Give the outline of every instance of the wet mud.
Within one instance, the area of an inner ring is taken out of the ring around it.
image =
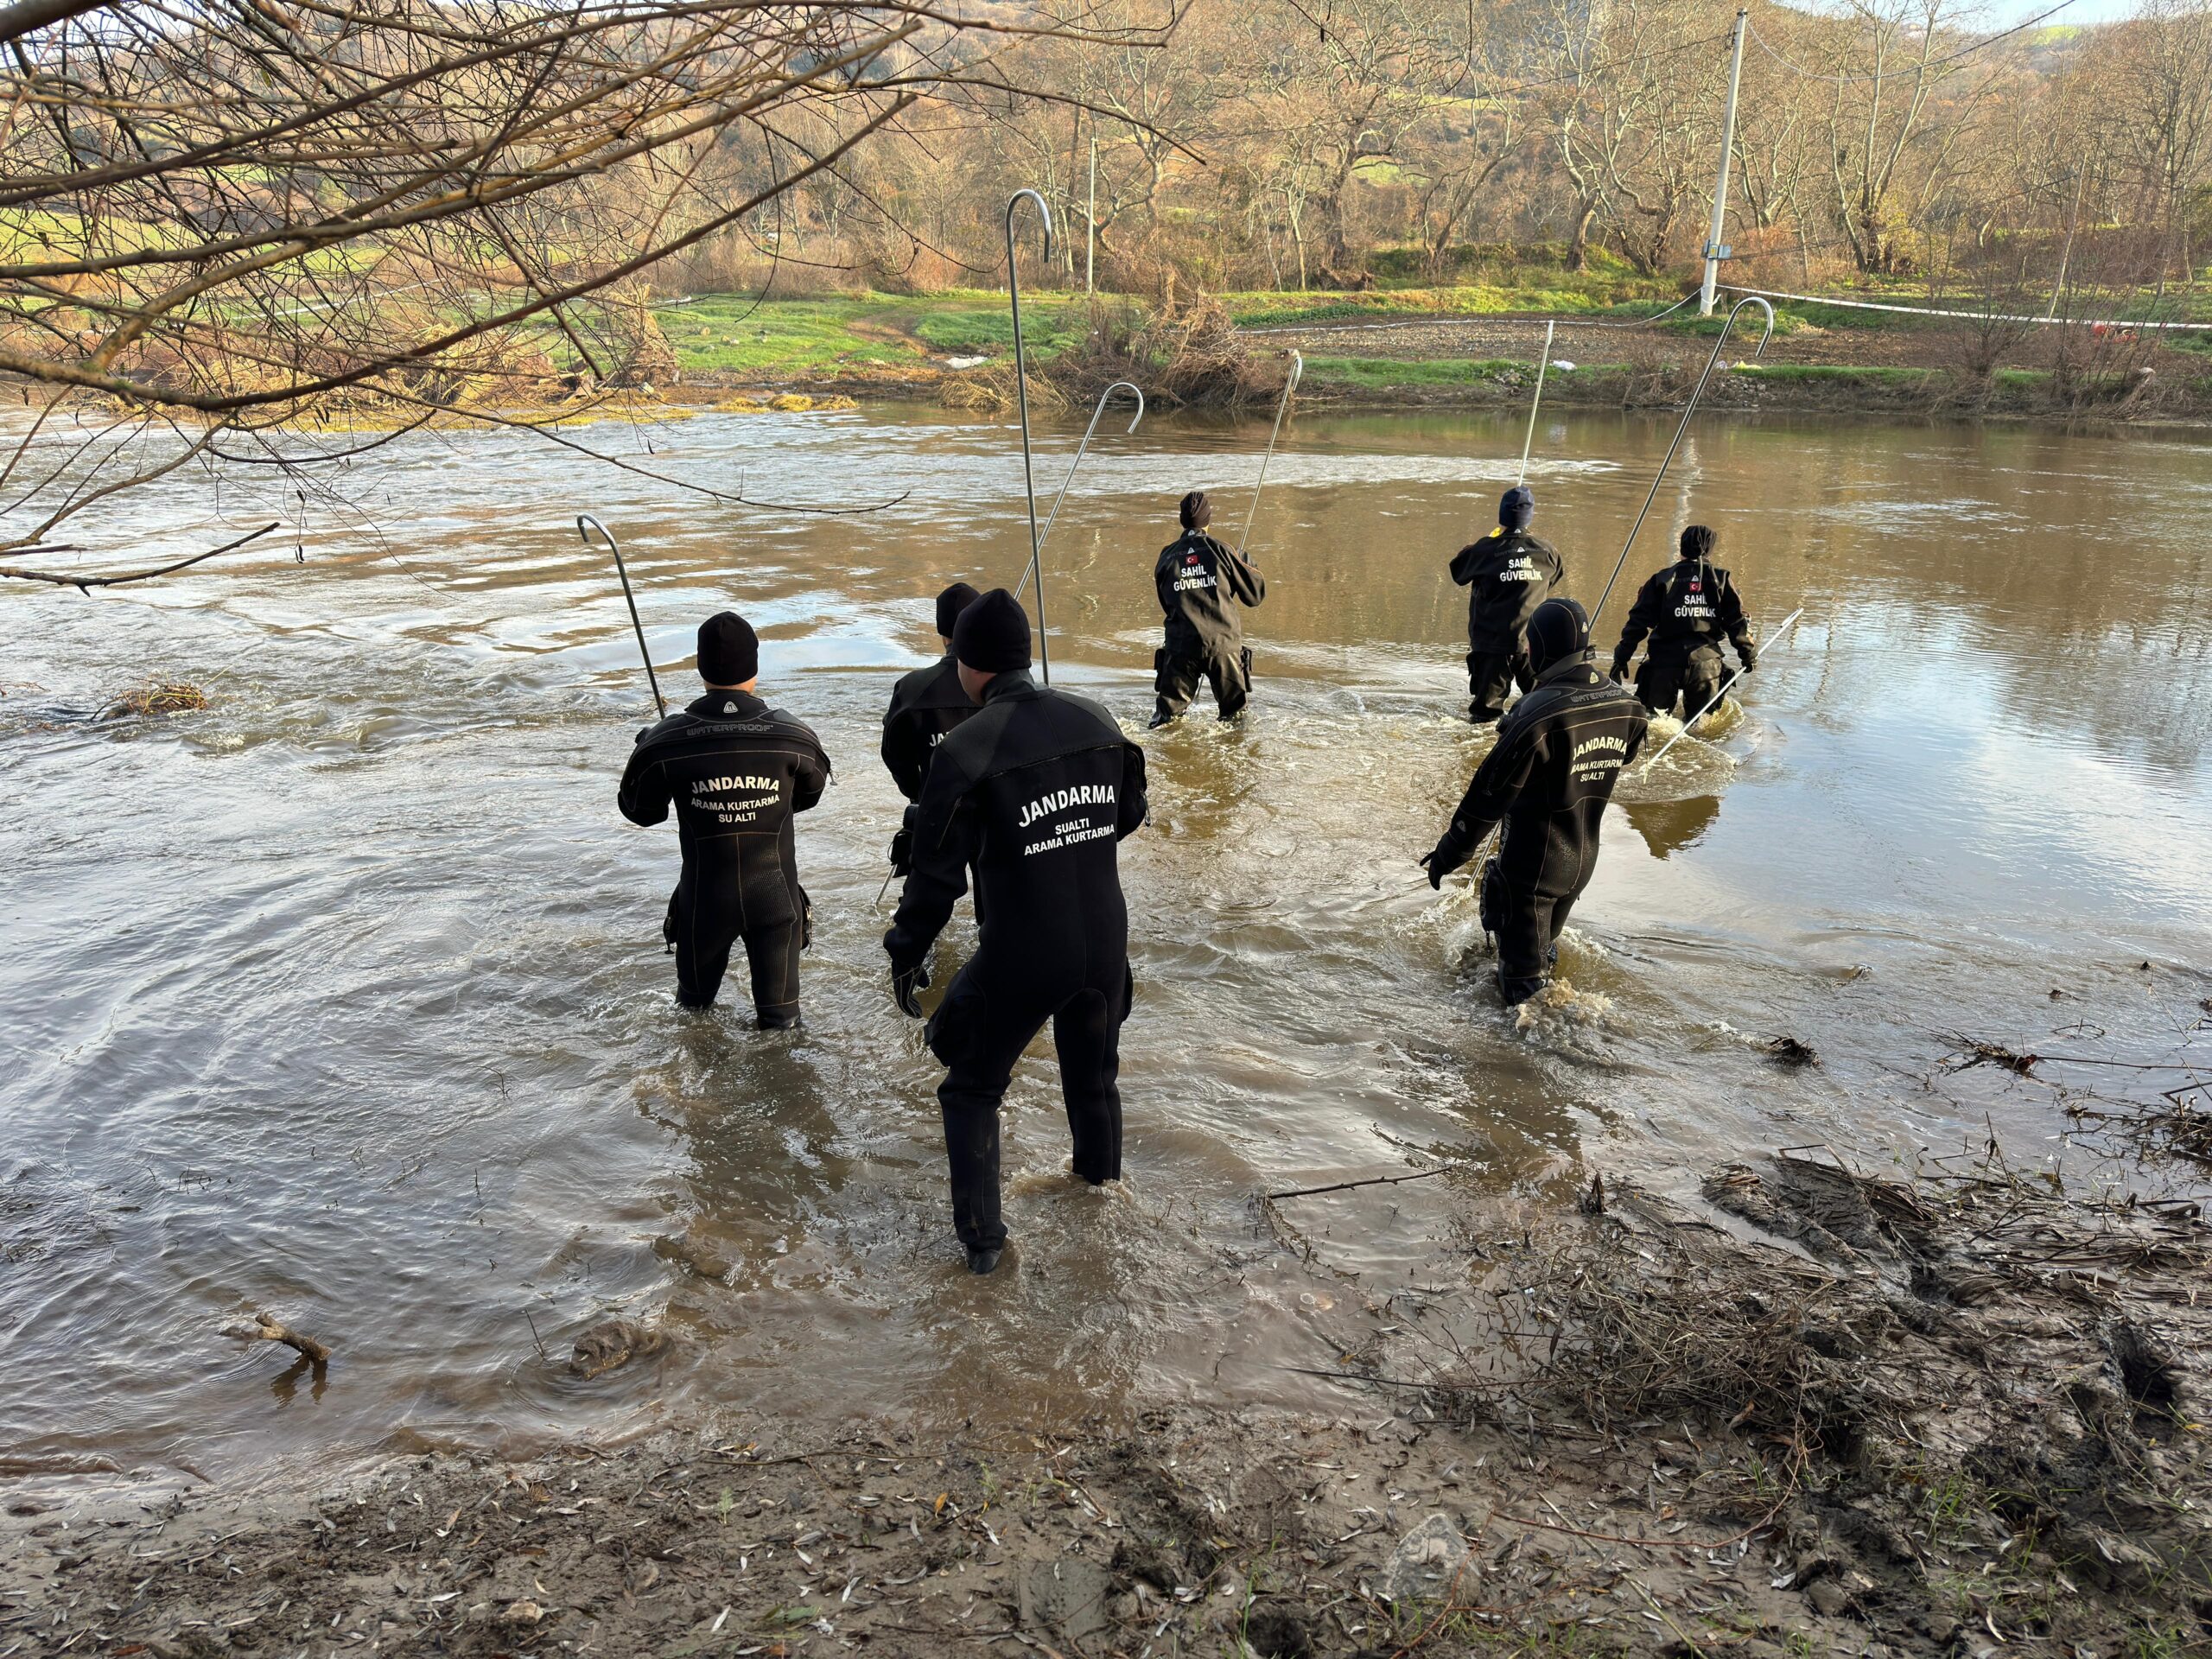
[[[2149,1652],[2196,1642],[2212,1608],[2212,1469],[2192,1415],[2212,1375],[2212,1307],[2196,1306],[2212,1232],[2196,1205],[2069,1197],[1993,1160],[1899,1181],[1791,1154],[1711,1173],[1697,1201],[1680,1204],[1601,1171],[1578,1208],[1529,1215],[1468,1203],[1461,1274],[1391,1295],[1392,1324],[1327,1363],[1344,1400],[1334,1415],[1153,1407],[1124,1417],[924,1430],[885,1422],[798,1441],[756,1438],[744,1419],[514,1460],[441,1452],[401,1456],[311,1500],[22,1482],[0,1519],[0,1632],[35,1650],[157,1654],[637,1652],[785,1655],[810,1651],[1400,1656],[1515,1650],[1663,1654]]]

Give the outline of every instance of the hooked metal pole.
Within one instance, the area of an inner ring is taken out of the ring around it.
[[[1136,411],[1126,432],[1134,433],[1145,414],[1145,401],[1141,390],[1131,382],[1118,381],[1109,385],[1100,396],[1087,429],[1065,477],[1039,540],[1039,550],[1049,538],[1061,505],[1109,402],[1116,391],[1126,390],[1136,399]],[[1032,573],[1030,569],[1026,569],[1014,593],[1017,601],[1022,596]],[[1040,589],[1041,604],[1041,567],[1035,569]]]
[[[1647,772],[1684,736],[1689,734],[1691,727],[1718,706],[1728,691],[1751,670],[1740,667],[1727,677],[1707,704],[1689,718],[1661,749],[1643,762],[1640,770]],[[1804,613],[1802,606],[1791,613],[1775,632],[1765,647],[1770,650],[1778,648],[1784,638]]]
[[[1040,217],[1043,237],[1042,257],[1049,261],[1054,245],[1050,208],[1042,195],[1033,188],[1023,188],[1009,198],[1005,214],[1005,232],[1025,486],[1032,551],[1029,571],[1039,579],[1038,613],[1039,656],[1043,680],[1050,685],[1049,652],[1045,604],[1039,567],[1041,540],[1036,512],[1029,416],[1026,388],[1026,365],[1021,324],[1014,220],[1016,207],[1025,197],[1033,202]]]
[[[1624,544],[1616,567],[1589,619],[1592,632],[1633,546],[1634,540],[1649,513],[1709,380],[1719,362],[1738,314],[1747,306],[1757,305],[1765,313],[1765,329],[1754,358],[1762,355],[1776,325],[1772,306],[1762,297],[1753,296],[1739,301],[1732,307],[1685,408],[1675,436]]]
[[[1543,352],[1530,411],[1527,431],[1516,479],[1516,486],[1524,482],[1531,450],[1556,325],[1555,321],[1548,321]]]
[[[1244,557],[1267,472],[1292,396],[1302,377],[1303,365],[1302,354],[1294,350],[1292,353],[1293,366],[1281,396],[1271,435],[1263,460],[1236,552],[1240,558]]]
[[[613,556],[658,714],[664,719],[666,715],[666,708],[657,679],[624,561],[617,541],[599,520],[588,514],[578,514],[576,523],[581,539],[589,546],[593,530],[604,539]]]

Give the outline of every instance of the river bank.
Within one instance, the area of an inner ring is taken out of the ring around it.
[[[1478,1200],[1465,1210],[1465,1281],[1401,1288],[1385,1333],[1335,1359],[1345,1408],[1334,1418],[1160,1403],[1113,1421],[995,1421],[988,1399],[949,1434],[882,1418],[793,1445],[721,1417],[622,1445],[514,1459],[418,1447],[351,1480],[276,1497],[200,1490],[88,1492],[80,1481],[18,1481],[0,1518],[0,1652],[176,1655],[575,1652],[761,1655],[839,1651],[1305,1656],[1488,1652],[1732,1654],[2172,1654],[2198,1641],[2212,1597],[2212,1470],[2194,1414],[2212,1372],[2212,1305],[2196,1306],[2212,1236],[2196,1206],[2074,1197],[1993,1160],[1910,1182],[1869,1177],[1822,1157],[1789,1154],[1712,1172],[1691,1205],[1599,1175],[1578,1209],[1510,1217]],[[1258,1225],[1295,1247],[1299,1232],[1264,1200]]]

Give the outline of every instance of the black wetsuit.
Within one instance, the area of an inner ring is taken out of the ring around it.
[[[1243,645],[1236,606],[1257,607],[1265,598],[1265,581],[1255,566],[1203,531],[1189,531],[1161,551],[1155,565],[1155,587],[1164,617],[1165,642],[1155,656],[1156,720],[1178,717],[1189,707],[1202,676],[1211,684],[1220,717],[1226,721],[1239,714],[1248,700],[1251,682],[1251,653]]]
[[[1649,637],[1646,660],[1637,674],[1637,692],[1647,709],[1671,713],[1680,695],[1685,718],[1694,716],[1719,694],[1724,677],[1721,639],[1730,639],[1746,670],[1756,662],[1756,640],[1729,572],[1699,558],[1682,559],[1651,576],[1639,591],[1613,655],[1615,677],[1624,675],[1638,644]]]
[[[911,847],[915,810],[935,747],[949,733],[978,711],[959,681],[957,659],[949,653],[934,664],[904,675],[896,683],[885,718],[880,753],[895,784],[909,803],[889,851],[894,874],[903,878],[911,869]]]
[[[829,780],[830,763],[812,730],[747,692],[716,690],[640,734],[625,772],[617,801],[625,817],[643,826],[664,822],[675,804],[683,863],[664,930],[677,956],[679,1001],[703,1008],[714,1002],[734,944],[741,938],[747,952],[755,1008],[764,1026],[794,1025],[799,1012],[798,957],[808,940],[807,899],[796,874],[792,817],[817,803]]]
[[[1450,565],[1453,582],[1470,588],[1468,668],[1471,721],[1481,726],[1498,720],[1506,697],[1516,682],[1526,690],[1532,680],[1523,638],[1530,618],[1563,577],[1563,565],[1557,550],[1524,529],[1507,530],[1502,526],[1457,554]]]
[[[945,736],[978,711],[960,683],[956,659],[949,653],[934,664],[904,675],[895,684],[883,724],[880,755],[901,794],[911,803],[919,799],[931,753]]]
[[[1500,818],[1506,823],[1500,851],[1482,873],[1483,925],[1498,938],[1500,985],[1509,1003],[1522,1000],[1541,988],[1570,910],[1594,873],[1603,812],[1622,770],[1643,747],[1649,719],[1637,700],[1596,669],[1594,652],[1582,651],[1548,667],[1501,724],[1495,747],[1478,767],[1437,851],[1446,869],[1464,863]]]
[[[992,680],[980,711],[937,748],[918,810],[914,864],[886,942],[895,975],[920,966],[976,868],[981,939],[975,955],[956,975],[926,1032],[931,1049],[950,1069],[938,1091],[947,1140],[956,1229],[970,1250],[1000,1249],[1007,1234],[1000,1213],[998,1107],[1020,1055],[1048,1019],[1052,1024],[1078,1175],[1095,1183],[1119,1178],[1122,1147],[1117,1041],[1133,994],[1127,957],[1127,914],[1118,875],[1116,845],[1146,820],[1144,756],[1096,702],[1036,685],[1026,671],[1011,671]]]

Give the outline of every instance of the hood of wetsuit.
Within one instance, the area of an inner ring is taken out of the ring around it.
[[[937,632],[940,637],[948,640],[951,639],[959,617],[980,595],[977,590],[965,582],[957,582],[945,588],[937,598],[935,609]]]
[[[1686,528],[1681,535],[1679,556],[1681,561],[1700,561],[1708,557],[1715,543],[1716,535],[1712,528],[1700,524],[1694,524]]]
[[[1031,630],[1027,613],[1010,592],[996,588],[962,611],[952,634],[955,655],[961,664],[980,674],[995,674],[1029,667],[1031,661]]]
[[[1591,647],[1587,613],[1577,601],[1556,597],[1546,600],[1533,614],[1526,632],[1527,647],[1532,668],[1539,675],[1554,664]]]
[[[757,677],[759,647],[755,632],[743,618],[727,610],[709,617],[698,629],[696,649],[698,672],[709,686],[739,687]]]

